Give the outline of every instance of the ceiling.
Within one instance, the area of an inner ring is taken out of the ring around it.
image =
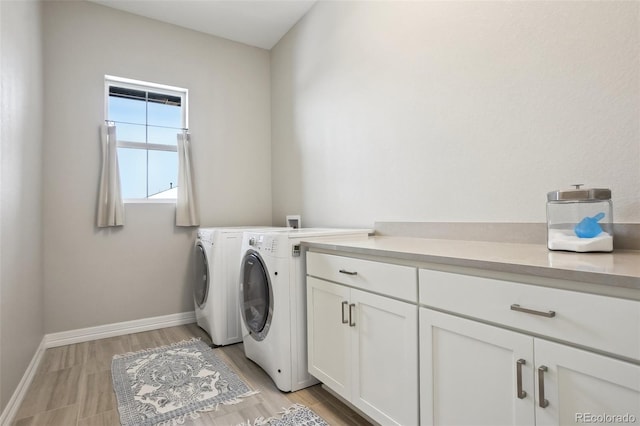
[[[250,45],[270,50],[292,26],[315,4],[316,0],[155,0],[88,0],[95,3],[165,22]]]

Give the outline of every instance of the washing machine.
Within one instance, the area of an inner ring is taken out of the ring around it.
[[[266,232],[247,231],[243,235],[239,285],[242,337],[246,356],[257,364],[271,377],[278,388],[286,392],[299,390],[319,382],[308,373],[306,330],[306,271],[300,248],[300,241],[338,236],[358,238],[366,238],[371,231],[366,229],[343,229],[303,228],[286,231]]]
[[[242,341],[237,285],[241,255],[241,247],[243,232],[249,230],[282,230],[291,228],[265,227],[220,227],[216,228],[199,228],[195,245],[195,268],[193,292],[197,324],[209,334],[214,345],[228,345]]]

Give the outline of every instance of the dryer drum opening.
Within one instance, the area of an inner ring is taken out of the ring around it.
[[[273,311],[273,295],[269,275],[258,253],[250,251],[244,257],[241,268],[241,312],[244,323],[252,337],[259,341],[264,339],[268,333]]]
[[[208,267],[208,262],[206,254],[201,244],[196,245],[195,273],[196,281],[193,289],[194,299],[198,307],[202,308],[206,302],[209,290]]]

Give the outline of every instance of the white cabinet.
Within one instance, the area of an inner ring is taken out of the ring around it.
[[[559,425],[593,423],[597,416],[607,416],[600,423],[625,423],[621,419],[640,421],[640,366],[632,363],[494,326],[420,307],[420,345],[421,425]]]
[[[476,276],[473,270],[460,267],[456,272],[447,272],[329,254],[309,251],[307,255],[307,300],[309,372],[338,394],[380,424],[423,425],[543,425],[640,423],[640,301],[559,289],[549,280],[546,287],[513,281],[519,276],[494,273],[492,278]]]
[[[351,353],[352,389],[351,402],[374,419],[383,424],[413,425],[418,423],[418,345],[416,341],[418,330],[418,309],[416,305],[352,289],[350,301],[354,311],[353,319]]]
[[[351,398],[351,385],[350,352],[352,331],[348,325],[348,314],[350,294],[350,289],[347,287],[323,281],[309,277],[307,281],[307,324],[308,366],[310,373],[346,400]]]
[[[507,425],[534,425],[533,384],[533,337],[423,308],[420,308],[420,392],[421,425],[486,425],[490,426]],[[518,380],[528,395],[522,398],[517,397]]]
[[[541,425],[560,425],[594,423],[599,424],[638,424],[640,420],[640,366],[591,352],[536,338],[534,342],[534,355],[536,366],[536,424]],[[547,407],[541,407],[540,402],[544,397],[548,402]],[[539,369],[543,367],[546,371],[540,373]],[[543,386],[538,386],[542,380]],[[542,399],[542,389],[545,395]]]
[[[633,301],[576,293],[571,305],[571,292],[454,274],[420,270],[420,303],[452,314],[420,307],[420,422],[424,425],[556,425],[595,423],[601,418],[600,424],[640,422],[640,364],[615,359],[614,355],[629,355],[637,360],[640,338],[637,329],[638,303]],[[612,356],[577,348],[571,345],[591,346],[597,349],[613,349]],[[543,336],[560,337],[567,343],[547,341]],[[576,302],[590,302],[581,308]],[[629,341],[620,341],[623,336]]]
[[[326,276],[325,261],[336,262],[335,255],[326,259],[318,258],[307,263],[307,312],[309,372],[338,394],[380,424],[418,425],[418,308],[415,300],[410,303],[313,276]],[[344,270],[351,285],[357,284],[356,277],[370,277],[375,284],[380,277],[369,273],[368,263],[352,263],[355,259],[345,258],[336,272]],[[400,268],[401,275],[409,270],[408,276],[413,280],[413,294],[416,298],[416,269],[402,266],[388,265]],[[396,279],[387,277],[390,288],[397,281],[400,286],[405,285]],[[317,253],[307,253],[313,257]]]
[[[568,342],[624,357],[640,360],[640,305],[638,301],[532,285],[512,281],[423,269],[419,270],[420,293],[419,299],[422,306],[435,308],[439,310],[452,312],[515,329],[528,333]]]

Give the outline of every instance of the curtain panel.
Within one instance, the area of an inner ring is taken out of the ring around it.
[[[176,208],[176,226],[199,226],[199,215],[196,200],[192,164],[190,134],[186,132],[177,134],[178,156],[179,163],[178,166],[178,184]]]
[[[99,186],[99,191],[97,215],[97,227],[111,227],[124,225],[124,206],[122,198],[117,152],[116,126],[112,125],[102,126],[101,133],[102,157],[102,168]]]

